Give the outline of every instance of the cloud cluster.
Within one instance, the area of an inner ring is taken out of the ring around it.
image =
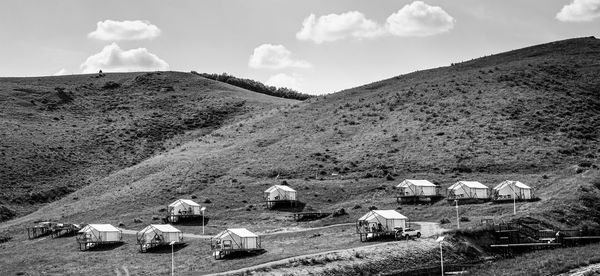
[[[600,0],[573,0],[570,4],[566,5],[556,14],[556,18],[560,21],[567,22],[588,22],[600,17]]]
[[[315,15],[311,14],[303,21],[301,30],[295,36],[300,40],[311,40],[316,43],[328,42],[343,39],[348,37],[357,39],[377,37],[383,34],[384,30],[375,22],[366,18],[363,14],[357,11],[351,11],[340,14],[332,14],[321,16],[317,19]]]
[[[137,20],[131,21],[126,20],[122,21],[105,20],[97,22],[97,26],[95,31],[89,33],[88,36],[90,38],[107,41],[132,40],[138,40],[153,39],[159,36],[161,32],[157,26],[150,23],[151,22]]]
[[[297,74],[289,75],[284,73],[280,73],[269,77],[269,79],[264,83],[270,86],[274,86],[278,88],[283,88],[283,87],[298,91],[299,90],[300,90],[301,83],[300,78]]]
[[[290,51],[282,45],[262,44],[254,49],[253,53],[250,57],[248,65],[252,68],[259,69],[263,68],[266,69],[280,69],[293,67],[298,68],[307,68],[311,66],[307,61],[293,59]]]
[[[68,71],[64,68],[61,69],[52,75],[54,76],[58,76],[67,75],[68,73]]]
[[[166,62],[150,52],[145,48],[140,48],[128,50],[123,50],[115,43],[105,46],[100,52],[88,57],[86,61],[80,66],[84,74],[85,73],[93,73],[102,70],[106,72],[122,72],[145,71],[168,70],[169,66]]]
[[[446,12],[441,7],[435,6],[430,6],[421,1],[417,1],[405,6],[397,12],[389,16],[386,21],[386,29],[392,34],[398,36],[414,36],[419,37],[435,35],[441,33],[446,32],[453,28],[455,20]]]
[[[397,12],[388,17],[385,24],[378,24],[377,22],[367,19],[362,13],[355,11],[339,14],[331,14],[322,16],[317,19],[314,14],[309,15],[302,23],[302,28],[296,35],[297,39],[302,40],[309,40],[318,44],[333,41],[349,38],[360,39],[369,38],[373,38],[387,35],[421,37],[434,35],[451,30],[454,26],[455,19],[440,7],[436,6],[431,6],[421,1],[416,1],[406,5]]]

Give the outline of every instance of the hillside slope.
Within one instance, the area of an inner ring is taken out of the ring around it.
[[[132,166],[149,157],[207,134],[225,124],[263,110],[267,110],[293,101],[268,96],[248,91],[190,74],[170,72],[132,73],[97,75],[83,75],[31,78],[0,78],[0,173],[2,180],[0,184],[0,205],[5,205],[21,214],[34,210],[42,203],[50,202],[102,178],[111,172]]]
[[[26,237],[21,227],[36,221],[49,219],[67,222],[119,224],[128,229],[140,229],[164,215],[165,205],[177,198],[191,198],[207,206],[208,222],[206,234],[214,234],[226,227],[247,227],[256,232],[283,231],[284,240],[276,245],[279,255],[291,256],[303,253],[307,241],[314,242],[317,235],[298,238],[286,236],[284,229],[353,221],[371,206],[398,209],[412,221],[438,221],[442,218],[454,218],[455,210],[444,201],[430,206],[397,206],[393,186],[405,178],[426,178],[446,188],[457,180],[478,180],[490,187],[506,179],[516,179],[533,186],[541,201],[518,204],[515,217],[509,204],[479,204],[460,206],[460,215],[471,219],[460,226],[466,227],[482,218],[493,218],[497,221],[530,217],[562,227],[575,227],[584,224],[598,226],[600,221],[600,173],[598,169],[600,148],[600,39],[580,38],[535,46],[439,68],[409,74],[301,102],[277,102],[275,109],[271,98],[258,102],[269,107],[232,120],[222,120],[211,126],[212,133],[183,130],[180,145],[167,146],[141,162],[98,178],[67,196],[44,206],[34,213],[0,224],[0,231],[15,237],[6,246],[5,255],[22,254]],[[307,210],[332,210],[345,208],[349,215],[305,223],[293,222],[285,212],[265,210],[261,193],[271,185],[285,182],[296,189]],[[166,273],[168,266],[159,263],[157,255],[136,254],[133,244],[119,251],[118,259],[101,252],[93,256],[103,263],[98,273],[111,271],[126,262],[139,273],[151,273],[156,266]],[[193,241],[191,246],[177,253],[188,261],[178,268],[192,273],[227,270],[232,264],[211,260],[206,242]],[[329,243],[311,244],[310,248],[347,247],[359,238],[353,238],[353,227],[328,234]],[[34,256],[24,261],[45,271],[74,272],[79,268],[57,268],[56,261],[40,264]],[[203,233],[199,225],[179,226],[185,233]],[[261,258],[247,258],[233,264],[233,268],[256,263]],[[75,256],[65,241],[61,250]],[[166,110],[188,101],[176,100]],[[335,243],[342,235],[347,243],[340,245]],[[235,103],[240,95],[233,93],[231,98]],[[42,245],[49,246],[60,241],[53,240]],[[14,266],[7,271],[16,271],[22,268]],[[70,258],[60,261],[71,265]]]

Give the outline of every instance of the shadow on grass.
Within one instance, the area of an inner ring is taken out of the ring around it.
[[[288,201],[283,201],[281,202],[276,202],[272,203],[272,206],[268,209],[273,210],[285,212],[301,212],[305,209],[306,203],[299,201],[292,203]]]
[[[173,249],[172,249],[170,245],[163,245],[148,249],[145,253],[158,254],[169,254],[173,251],[173,252],[177,252],[187,247],[189,245],[186,243],[182,243],[184,244],[179,244],[173,245]]]
[[[93,247],[88,249],[87,251],[108,251],[113,250],[120,247],[125,244],[124,241],[123,243],[105,244],[99,244]]]
[[[251,252],[242,252],[244,251],[233,252],[222,258],[224,260],[241,259],[254,257],[260,255],[261,255],[267,252],[265,249],[260,249],[262,250],[259,250]]]

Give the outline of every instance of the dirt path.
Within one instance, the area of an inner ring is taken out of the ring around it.
[[[355,225],[355,223],[343,223],[341,224],[337,224],[319,227],[309,228],[292,228],[284,229],[280,231],[258,233],[258,235],[263,236],[267,236],[279,234],[289,233],[293,233],[309,231],[318,230],[337,227]],[[412,222],[419,225],[420,225],[420,231],[423,237],[427,237],[437,235],[444,232],[446,229],[441,228],[438,223],[432,222]],[[183,233],[184,238],[201,239],[210,239],[213,235],[200,235],[188,233]],[[130,235],[135,235],[138,231],[121,228],[117,228],[122,231],[123,234]]]
[[[395,244],[399,243],[399,241],[391,241],[380,243],[344,249],[333,250],[309,254],[295,256],[252,266],[229,271],[210,274],[212,276],[231,275],[242,274],[252,271],[265,269],[271,267],[284,265],[304,259],[325,255],[339,253],[346,253],[355,250],[366,250],[372,248]],[[432,222],[412,222],[419,225],[420,225],[423,239],[424,238],[441,234],[447,230],[440,227],[438,223]],[[343,224],[331,225],[330,226],[314,228],[308,228],[304,230],[297,231],[298,232],[324,228],[348,225],[354,225],[354,223],[347,223]],[[288,231],[287,233],[294,232],[296,231]]]

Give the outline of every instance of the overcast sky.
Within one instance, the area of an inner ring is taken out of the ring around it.
[[[255,79],[276,86],[286,86],[311,94],[329,93],[421,69],[426,69],[536,44],[576,37],[600,35],[600,0],[431,0],[419,1],[389,0],[216,0],[212,1],[88,0],[2,0],[0,4],[0,76],[33,76],[87,73],[91,72],[172,70],[230,74],[241,77]]]

